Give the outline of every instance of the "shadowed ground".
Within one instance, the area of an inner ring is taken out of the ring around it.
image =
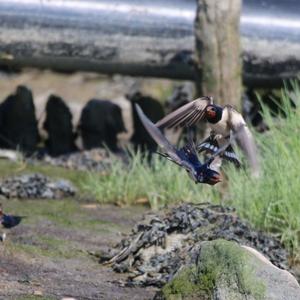
[[[93,204],[81,204],[73,200],[29,200],[25,201],[7,200],[1,200],[7,211],[12,211],[17,214],[29,216],[23,220],[22,224],[12,230],[8,234],[8,239],[0,245],[0,299],[60,299],[67,296],[79,299],[151,299],[155,291],[151,288],[130,288],[122,287],[117,283],[124,277],[115,273],[108,267],[102,267],[90,253],[101,251],[106,249],[119,241],[121,233],[128,233],[133,225],[146,210],[140,207],[130,208],[120,208],[113,206],[101,206]]]

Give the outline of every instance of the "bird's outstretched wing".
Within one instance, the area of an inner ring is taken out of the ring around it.
[[[212,154],[216,152],[219,148],[220,146],[216,135],[212,133],[209,137],[197,145],[197,151],[200,152],[204,152]],[[231,145],[229,145],[221,155],[222,157],[223,158],[235,164],[237,168],[241,166],[241,162],[235,152]]]
[[[192,170],[192,166],[187,162],[182,160],[178,154],[178,150],[170,143],[162,133],[146,116],[143,112],[139,105],[135,104],[138,115],[145,128],[161,149],[163,153],[159,153],[163,156],[188,170]]]
[[[219,170],[221,166],[222,158],[221,158],[223,154],[230,144],[232,144],[235,138],[235,135],[231,130],[230,133],[228,141],[220,147],[219,147],[217,151],[216,151],[206,160],[205,164],[209,166],[209,168],[217,171]]]
[[[193,140],[190,138],[188,143],[179,150],[180,155],[182,152],[184,156],[187,157],[188,161],[195,165],[200,164],[197,153],[196,146]]]
[[[210,104],[212,104],[212,97],[202,97],[195,100],[189,103],[188,103],[174,111],[169,114],[155,124],[159,129],[169,128],[179,126],[187,126],[187,127],[191,126],[204,118],[205,112],[205,108]]]
[[[231,130],[230,133],[228,141],[221,146],[223,147],[219,147],[217,151],[212,154],[210,158],[214,158],[218,156],[221,156],[223,154],[230,144],[232,144],[235,138],[235,134],[231,133],[233,132]]]
[[[226,106],[230,115],[231,128],[234,132],[236,141],[245,154],[249,162],[249,164],[252,170],[253,175],[258,176],[260,171],[260,167],[258,157],[258,153],[254,138],[245,121],[241,114],[234,109],[230,106]]]

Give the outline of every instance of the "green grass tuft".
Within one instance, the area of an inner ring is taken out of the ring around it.
[[[129,166],[125,166],[122,162],[116,159],[112,165],[111,171],[106,176],[98,176],[93,173],[90,174],[86,181],[82,185],[84,191],[91,192],[99,202],[104,203],[134,204],[136,200],[143,198],[147,198],[152,208],[158,208],[171,203],[179,203],[183,201],[192,202],[211,201],[219,197],[219,189],[214,187],[210,187],[206,185],[195,184],[188,176],[185,170],[180,168],[171,162],[156,155],[153,156],[153,160],[151,164],[139,153],[134,156]]]

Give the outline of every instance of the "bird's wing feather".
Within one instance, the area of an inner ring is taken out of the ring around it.
[[[251,168],[254,175],[258,175],[260,168],[258,158],[258,153],[254,138],[245,121],[241,114],[231,107],[227,106],[230,114],[232,129],[235,135],[236,141],[247,157]]]
[[[191,138],[188,143],[183,147],[179,150],[179,153],[183,152],[184,154],[192,164],[200,164],[197,153],[196,146],[193,140]]]
[[[229,137],[230,137],[227,142],[222,145],[218,150],[214,152],[210,158],[211,159],[223,154],[224,152],[233,141],[235,138],[235,137],[232,133],[232,131],[230,131],[230,133]]]
[[[222,157],[228,160],[229,161],[234,163],[237,168],[241,167],[242,164],[240,160],[236,154],[234,150],[230,144],[223,153]]]
[[[145,128],[158,145],[162,150],[164,152],[163,156],[167,157],[169,159],[179,165],[189,170],[191,169],[191,167],[187,162],[183,162],[179,155],[177,150],[166,138],[162,133],[146,116],[141,109],[138,104],[135,104],[138,115]]]
[[[227,148],[233,141],[235,139],[235,135],[234,135],[231,130],[230,133],[228,142],[224,143],[220,148],[209,157],[205,163],[206,164],[210,167],[209,168],[213,169],[215,164],[215,166],[216,170],[218,168],[216,166],[219,165],[219,161],[215,159],[218,158],[222,159],[221,158],[221,157],[224,152]]]
[[[204,111],[208,104],[212,104],[212,97],[203,97],[190,102],[183,106],[172,112],[159,121],[155,124],[158,128],[162,129],[167,128],[179,126],[191,126],[198,121],[203,119],[204,115]]]
[[[222,138],[222,143],[220,144],[220,141],[215,134],[211,134],[210,136],[199,144],[198,143],[197,148],[198,152],[206,152],[211,154],[216,152],[219,148],[226,140],[225,138]],[[240,167],[241,166],[241,162],[235,152],[231,145],[230,144],[222,154],[222,158],[234,163],[236,167]]]
[[[197,145],[197,151],[200,152],[207,151],[205,152],[213,153],[217,151],[219,147],[218,141],[217,140],[214,134],[210,134],[210,136]]]

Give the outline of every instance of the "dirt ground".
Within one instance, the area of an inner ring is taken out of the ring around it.
[[[72,297],[76,299],[152,299],[155,293],[155,288],[137,288],[121,287],[120,282],[123,278],[121,274],[114,273],[109,267],[101,266],[94,256],[90,254],[104,250],[113,245],[120,240],[122,234],[129,232],[133,225],[147,209],[141,207],[121,208],[113,206],[81,203],[70,199],[64,200],[9,200],[1,201],[7,211],[12,211],[16,214],[26,216],[20,225],[9,231],[7,240],[0,244],[0,300],[15,299],[21,300],[30,299],[61,299],[65,297]]]

